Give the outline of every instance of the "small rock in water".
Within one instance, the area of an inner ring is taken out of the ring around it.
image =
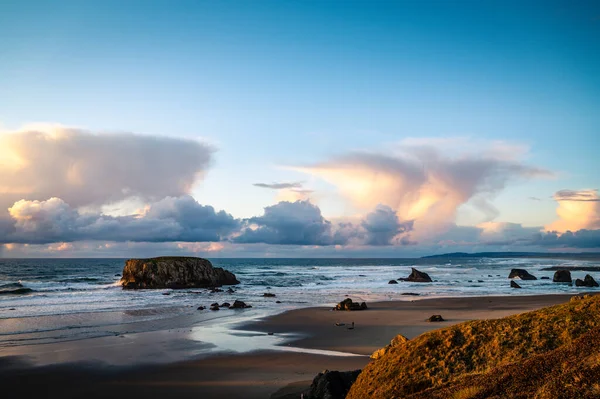
[[[412,296],[418,296],[421,294],[417,293],[407,292],[406,293],[402,293],[401,295]]]
[[[265,293],[264,292],[263,297],[276,297],[276,294],[270,293]]]
[[[281,304],[282,302],[278,300],[279,301],[276,301],[277,304]]]
[[[199,310],[204,310],[207,308],[203,306],[200,306],[196,309]]]
[[[424,272],[418,271],[417,269],[413,268],[412,269],[411,274],[406,278],[399,278],[398,280],[404,281],[415,282],[432,282],[432,280],[428,274]]]
[[[275,333],[271,332],[266,333],[271,336],[274,335],[274,334]]]
[[[232,305],[229,304],[231,303],[225,302],[224,303],[220,305],[220,307],[224,307],[228,308]]]
[[[551,277],[549,277],[545,276],[540,278],[543,280],[549,280],[550,278]]]
[[[485,281],[483,280],[478,280],[479,283],[483,283]]]
[[[517,289],[523,288],[513,280],[511,280],[510,284],[511,288],[519,288]]]
[[[508,278],[512,279],[513,278],[518,278],[522,280],[537,280],[537,278],[536,277],[532,275],[524,269],[511,269],[511,271],[508,277]]]
[[[227,289],[227,293],[235,293],[235,289],[234,291],[231,287]]]
[[[221,310],[219,309],[221,308],[217,305],[211,305],[210,310],[215,311]]]
[[[398,282],[397,281],[392,279],[392,280],[389,281],[388,284],[398,284]]]
[[[235,300],[233,304],[230,307],[230,309],[239,309],[250,308],[253,306],[245,304],[243,301]]]
[[[572,281],[571,274],[569,270],[559,270],[557,271],[556,271],[553,278],[553,282],[561,282],[572,283]]]
[[[169,292],[166,292],[162,293],[162,295],[170,295],[170,293]]]
[[[210,289],[210,293],[216,293],[223,292],[223,290],[217,287],[214,287]]]
[[[433,315],[429,317],[427,321],[432,322],[441,322],[445,321],[441,315]]]
[[[117,274],[119,273],[115,274],[115,277],[121,277],[121,274]]]

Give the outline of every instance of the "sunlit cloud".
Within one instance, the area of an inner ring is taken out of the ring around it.
[[[59,197],[74,207],[95,205],[100,206],[135,197],[145,200],[156,200],[169,196],[177,196],[188,194],[195,183],[203,177],[211,162],[213,148],[194,140],[139,135],[127,133],[99,133],[56,125],[28,125],[23,129],[0,132],[0,206],[5,209],[14,202],[22,199],[33,200],[45,200],[52,197]]]
[[[588,190],[561,190],[556,193],[554,197],[558,204],[556,212],[559,219],[545,227],[547,231],[555,231],[561,233],[568,231],[576,231],[582,229],[600,229],[600,197],[597,190],[586,189]]]
[[[548,177],[553,173],[543,169],[525,164],[522,160],[527,152],[526,147],[499,142],[476,142],[471,144],[463,139],[407,139],[388,152],[355,152],[339,156],[317,164],[292,168],[321,178],[334,185],[357,209],[365,211],[381,204],[391,207],[401,220],[414,220],[416,238],[426,236],[454,223],[458,206],[468,203],[480,210],[487,220],[493,220],[498,213],[490,201],[499,192],[512,180]]]

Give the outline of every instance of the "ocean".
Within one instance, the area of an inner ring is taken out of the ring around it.
[[[332,306],[347,296],[360,301],[414,300],[436,297],[503,295],[573,294],[584,290],[573,285],[552,283],[553,272],[540,270],[552,266],[598,266],[599,262],[585,260],[460,258],[400,259],[211,259],[213,265],[234,272],[242,284],[233,287],[236,293],[210,293],[207,289],[173,290],[168,289],[125,291],[118,285],[125,259],[0,259],[0,348],[80,339],[156,329],[185,320],[198,323],[223,317],[244,318],[259,318],[295,308],[325,305]],[[208,306],[214,302],[232,302],[237,298],[254,307],[247,311],[222,310],[218,312],[196,310],[198,306]],[[507,277],[511,268],[524,268],[539,278],[534,281],[518,281],[523,290],[511,289]],[[435,282],[387,284],[389,280],[408,276],[412,267],[427,272]],[[586,272],[573,272],[573,278],[583,278]],[[262,297],[267,292],[275,294],[274,298]],[[541,280],[541,276],[548,276],[551,280]],[[405,293],[419,294],[411,297]]]

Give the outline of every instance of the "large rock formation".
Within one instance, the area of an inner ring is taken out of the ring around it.
[[[346,396],[351,386],[356,379],[360,372],[360,370],[342,372],[325,370],[317,375],[314,379],[308,391],[304,393],[303,397],[306,399],[344,399]]]
[[[159,257],[146,259],[131,259],[126,261],[120,281],[124,289],[139,289],[172,288],[176,289],[185,288],[197,288],[239,284],[234,274],[221,268],[214,268],[210,261],[201,258],[189,257]]]
[[[564,304],[494,320],[476,320],[425,333],[408,341],[401,339],[363,369],[347,395],[347,399],[442,398],[597,398],[600,369],[598,361],[600,354],[600,296],[587,297],[576,297],[570,302]]]
[[[509,278],[518,278],[522,280],[537,280],[537,278],[524,269],[512,269],[508,277]]]
[[[424,272],[421,272],[414,268],[411,269],[411,274],[406,278],[399,278],[398,280],[404,281],[415,282],[432,282],[432,280],[428,274]]]

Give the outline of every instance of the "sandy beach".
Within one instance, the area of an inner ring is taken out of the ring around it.
[[[397,333],[412,338],[426,331],[473,319],[498,318],[564,302],[570,298],[566,295],[547,295],[541,296],[446,298],[370,303],[368,311],[338,312],[323,307],[298,309],[237,326],[232,336],[237,335],[251,345],[253,336],[285,343],[253,351],[250,346],[244,353],[234,352],[199,356],[194,360],[147,365],[142,357],[136,365],[135,350],[147,353],[149,348],[156,347],[158,352],[168,351],[167,342],[177,342],[177,350],[185,352],[199,349],[193,347],[194,341],[185,339],[185,330],[179,329],[137,334],[133,337],[107,337],[51,344],[17,347],[0,353],[0,383],[4,392],[10,392],[25,397],[36,395],[43,397],[157,397],[248,398],[291,397],[309,386],[313,377],[324,369],[350,370],[362,368],[370,360],[368,355],[388,343]],[[99,353],[133,357],[133,365],[122,366],[94,361]],[[61,353],[60,363],[42,366],[34,366],[36,355]],[[424,321],[433,314],[441,314],[447,321],[434,324]],[[353,322],[355,329],[347,329]],[[289,337],[282,341],[281,336]]]

